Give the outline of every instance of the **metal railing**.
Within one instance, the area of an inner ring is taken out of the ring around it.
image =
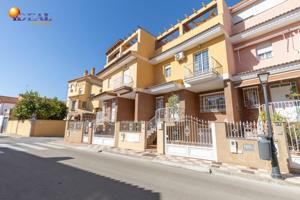
[[[277,114],[278,114],[283,117],[285,121],[295,122],[300,121],[300,100],[293,100],[289,101],[271,102],[269,104],[270,111],[272,115]],[[265,104],[264,104],[260,106],[260,111],[264,111],[265,109]]]
[[[152,117],[146,124],[146,132],[148,136],[155,132],[156,132],[157,126],[156,120],[156,116]]]
[[[113,86],[113,90],[114,89],[120,88],[125,86],[128,87],[132,87],[133,85],[133,78],[131,76],[127,75],[122,75],[124,76],[118,77],[118,78],[114,80]]]
[[[185,79],[194,77],[204,75],[209,73],[213,73],[219,76],[223,74],[223,68],[221,64],[216,60],[212,57],[210,57],[209,60],[208,66],[204,66],[203,68],[199,69],[197,69],[197,66],[201,66],[203,62],[199,62],[199,61],[188,64],[184,66],[185,70],[184,77]]]
[[[184,119],[185,115],[185,109],[184,109],[180,107],[164,107],[166,108],[161,108],[156,110],[155,114],[156,122],[158,121],[162,122],[162,121],[166,122],[179,121]]]
[[[251,122],[245,121],[247,122],[243,122],[239,121],[241,122],[227,122],[226,125],[226,134],[227,138],[232,138],[251,139],[257,139],[258,135],[261,134],[265,134],[264,127],[263,123],[261,122],[258,123],[254,121],[255,122]]]
[[[82,128],[83,122],[81,121],[69,121],[68,124],[68,130],[80,130]]]
[[[287,133],[288,147],[291,153],[295,153],[300,155],[300,122],[296,122],[298,123],[287,123]]]
[[[93,135],[97,137],[98,136],[103,136],[114,137],[115,131],[115,123],[113,122],[107,122],[103,123],[93,123]]]
[[[166,143],[169,144],[195,145],[197,146],[212,147],[213,145],[212,131],[210,125],[208,121],[204,121],[194,117],[189,116],[185,116],[183,120],[178,122],[174,122],[169,124],[166,124]]]
[[[142,130],[142,123],[144,122],[140,122],[126,121],[121,121],[120,124],[120,132],[141,132]]]

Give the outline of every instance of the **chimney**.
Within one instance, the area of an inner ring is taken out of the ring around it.
[[[88,76],[88,70],[85,70],[84,72],[84,76]]]
[[[95,76],[95,68],[94,66],[91,70],[91,75],[94,76]]]

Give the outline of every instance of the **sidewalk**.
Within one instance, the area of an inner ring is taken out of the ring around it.
[[[59,144],[64,145],[68,147],[86,151],[95,152],[101,152],[115,154],[124,156],[135,157],[135,158],[151,160],[153,162],[171,166],[183,168],[201,172],[213,174],[218,175],[230,175],[257,180],[276,183],[279,184],[285,184],[297,186],[300,186],[300,174],[284,174],[284,180],[275,180],[270,177],[270,172],[266,170],[237,165],[235,165],[206,160],[184,157],[169,155],[162,155],[158,154],[153,151],[149,150],[144,152],[139,152],[127,149],[121,149],[117,148],[98,145],[84,144],[73,144],[67,143],[63,141],[58,141]]]

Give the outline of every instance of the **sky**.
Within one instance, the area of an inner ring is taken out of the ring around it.
[[[183,19],[186,14],[191,14],[193,8],[197,9],[201,8],[201,2],[210,2],[210,0],[91,0],[0,0],[0,95],[11,96],[17,96],[27,90],[31,90],[38,91],[42,96],[57,97],[62,100],[66,100],[67,90],[67,81],[82,76],[85,69],[89,70],[95,66],[97,72],[101,70],[105,63],[105,52],[116,40],[127,37],[137,26],[141,26],[153,34],[156,35],[177,22],[177,19]],[[38,24],[27,21],[13,21],[8,15],[9,9],[15,6],[21,9],[21,13],[47,13],[52,20],[49,24]],[[230,7],[241,0],[226,0],[227,3]]]

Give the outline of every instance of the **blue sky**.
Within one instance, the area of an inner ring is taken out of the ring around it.
[[[201,7],[201,0],[91,0],[22,0],[1,0],[0,7],[0,95],[15,96],[25,91],[30,89],[38,91],[41,95],[52,97],[56,96],[60,99],[65,100],[67,89],[67,81],[73,78],[81,76],[84,70],[95,67],[98,72],[105,63],[105,50],[113,44],[117,39],[126,37],[130,33],[139,25],[156,35],[172,24],[176,24],[177,19],[183,19],[185,14],[190,14],[193,8],[197,9]],[[16,22],[11,20],[8,16],[8,10],[14,6],[20,7],[22,13],[41,13],[48,12],[53,21],[48,25],[39,25],[28,22]],[[240,1],[238,0],[226,0],[228,5],[232,5]],[[211,0],[204,0],[205,3]]]

